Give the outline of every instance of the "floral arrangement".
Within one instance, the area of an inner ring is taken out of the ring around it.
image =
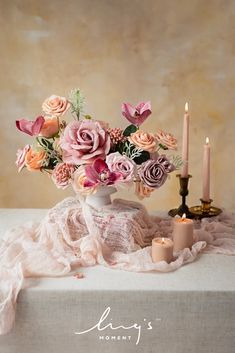
[[[16,163],[19,173],[24,167],[31,171],[41,171],[48,172],[55,185],[59,188],[64,189],[71,185],[77,193],[87,194],[95,193],[99,186],[131,186],[134,182],[136,195],[141,199],[148,196],[165,183],[169,174],[180,167],[181,162],[178,156],[166,156],[166,150],[177,150],[177,142],[173,135],[159,130],[154,133],[146,132],[139,128],[151,114],[151,102],[141,102],[135,107],[128,103],[122,103],[122,114],[130,123],[125,130],[110,127],[107,123],[93,119],[89,116],[84,114],[84,97],[79,89],[74,89],[68,98],[52,95],[42,103],[42,115],[38,116],[32,121],[26,119],[16,120],[16,127],[20,131],[36,138],[35,143],[31,145],[27,144],[24,148],[18,150]],[[70,122],[65,121],[63,117],[70,110],[74,119]]]

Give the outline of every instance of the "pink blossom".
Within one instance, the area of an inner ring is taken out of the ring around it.
[[[40,132],[45,121],[44,117],[43,116],[39,116],[34,120],[36,121],[32,121],[25,119],[21,119],[16,121],[16,127],[21,131],[31,136],[35,136],[39,135]]]
[[[135,107],[128,103],[123,103],[122,106],[122,114],[128,121],[137,126],[140,126],[148,117],[151,113],[151,105],[150,101],[146,102],[142,102],[140,103]]]
[[[108,128],[107,131],[109,134],[111,141],[112,144],[115,145],[122,142],[126,141],[127,137],[123,135],[123,130],[119,128]]]
[[[55,184],[57,187],[58,188],[64,189],[68,187],[68,185],[72,182],[72,178],[74,173],[76,169],[75,165],[71,164],[63,163],[58,163],[52,173],[52,179]]]
[[[99,158],[94,161],[92,165],[89,165],[85,166],[85,172],[87,179],[84,183],[84,187],[90,187],[100,185],[111,185],[113,184],[121,178],[121,173],[111,172],[109,169],[107,164],[100,158]]]
[[[135,163],[125,155],[122,155],[118,152],[117,152],[109,154],[106,158],[106,162],[110,171],[122,174],[120,180],[122,180],[126,182],[131,181],[135,171],[136,167]]]
[[[18,168],[18,172],[19,172],[26,166],[25,161],[25,157],[27,153],[30,149],[30,145],[26,145],[23,149],[18,149],[17,153],[17,157],[16,164]]]
[[[104,159],[108,153],[110,149],[110,138],[107,132],[101,125],[99,122],[92,120],[84,119],[86,120],[70,122],[65,129],[63,135],[61,138],[61,148],[63,152],[63,161],[68,163],[79,164],[83,164],[92,163],[95,159],[100,158]]]

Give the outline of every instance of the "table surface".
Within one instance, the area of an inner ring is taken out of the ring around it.
[[[84,273],[85,277],[81,280],[76,279],[71,275],[61,278],[28,279],[27,291],[31,292],[48,290],[69,291],[85,291],[89,290],[102,291],[116,290],[141,291],[147,290],[156,291],[226,291],[226,292],[235,291],[235,256],[230,256],[206,254],[202,254],[195,262],[182,267],[174,272],[166,273],[135,273],[111,269],[100,266],[96,266],[88,268],[82,268],[80,272]],[[0,209],[0,238],[6,230],[30,220],[40,221],[46,213],[47,209]]]

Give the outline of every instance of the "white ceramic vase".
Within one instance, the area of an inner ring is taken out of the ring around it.
[[[101,186],[97,189],[96,193],[89,195],[86,198],[86,203],[95,208],[98,209],[104,206],[109,205],[112,203],[111,199],[111,195],[117,191],[115,187],[111,186]]]

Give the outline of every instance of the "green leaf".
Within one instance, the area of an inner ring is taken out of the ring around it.
[[[164,145],[160,143],[159,146],[160,148],[164,150],[169,150],[167,149],[169,148]]]
[[[123,135],[125,136],[129,136],[133,133],[137,131],[139,129],[134,125],[132,124],[130,125],[124,130]]]
[[[148,160],[149,158],[150,160],[150,156],[149,152],[146,151],[142,151],[140,156],[139,157],[135,157],[134,159],[135,163],[139,165]]]

